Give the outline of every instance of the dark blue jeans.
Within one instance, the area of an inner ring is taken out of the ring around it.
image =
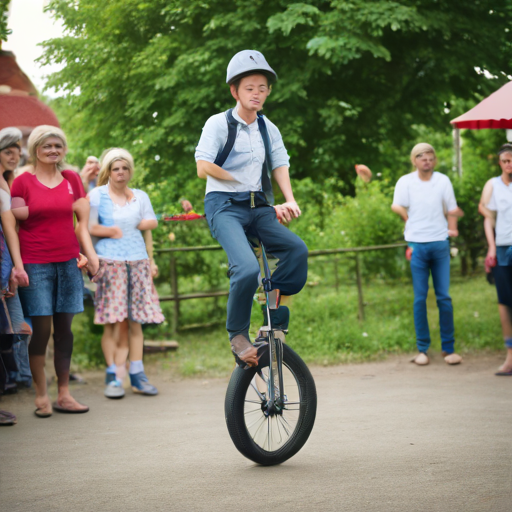
[[[260,273],[260,266],[246,235],[257,235],[269,253],[279,260],[276,269],[272,275],[272,289],[280,289],[282,295],[292,295],[298,293],[306,283],[308,250],[305,244],[300,238],[278,222],[273,207],[265,206],[250,208],[249,193],[236,193],[210,192],[205,199],[205,211],[212,236],[218,240],[228,256],[230,283],[230,293],[228,298],[226,327],[231,340],[236,334],[243,334],[249,338],[249,331],[253,297],[258,287],[258,277]]]
[[[433,283],[439,311],[440,332],[443,351],[449,354],[454,352],[454,328],[452,300],[449,294],[450,274],[450,255],[449,240],[435,242],[421,243],[408,243],[413,249],[411,261],[411,269],[414,292],[414,319],[418,351],[426,353],[431,342],[427,316],[426,302],[429,286],[429,275],[432,274]]]

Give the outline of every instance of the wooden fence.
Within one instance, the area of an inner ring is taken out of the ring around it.
[[[170,259],[170,281],[171,295],[165,296],[160,296],[160,301],[174,301],[172,330],[173,334],[177,333],[180,327],[179,321],[180,311],[180,302],[185,300],[218,297],[229,295],[229,291],[225,290],[219,291],[179,294],[179,290],[177,264],[177,255],[184,252],[217,251],[223,248],[218,245],[208,245],[210,246],[180,247],[154,250],[155,254],[168,254]],[[360,261],[360,253],[364,252],[373,251],[395,249],[401,247],[406,247],[406,242],[392,244],[362,247],[327,249],[313,250],[309,252],[309,258],[327,255],[335,255],[347,253],[353,253],[354,255],[357,287],[358,291],[358,317],[361,322],[365,317],[364,309],[363,288]],[[335,284],[337,291],[339,286],[338,261],[335,257],[334,262]],[[201,326],[207,326],[212,324],[201,324]]]

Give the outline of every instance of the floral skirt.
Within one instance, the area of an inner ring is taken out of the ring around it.
[[[165,320],[160,307],[158,296],[152,280],[149,259],[133,261],[114,261],[100,258],[100,268],[96,279],[97,287],[95,298],[95,311],[94,324],[108,324],[121,322],[128,318],[133,321],[143,324],[161,323]]]

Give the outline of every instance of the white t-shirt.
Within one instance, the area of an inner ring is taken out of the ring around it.
[[[10,209],[11,205],[11,197],[9,193],[4,190],[4,189],[0,188],[0,213],[4,212]]]
[[[487,206],[489,210],[497,212],[496,221],[496,246],[512,246],[512,184],[505,184],[500,176],[492,179],[493,192],[490,200]]]
[[[456,209],[457,205],[452,184],[447,176],[434,171],[430,181],[422,181],[419,177],[417,170],[409,174],[401,177],[397,182],[394,193],[393,203],[408,209],[408,220],[405,226],[404,237],[406,241],[422,243],[447,240],[448,236],[448,224],[445,214],[449,211]]]

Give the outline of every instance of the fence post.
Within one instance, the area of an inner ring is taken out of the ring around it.
[[[176,260],[175,253],[171,251],[170,257],[171,293],[174,299],[173,312],[173,328],[172,332],[174,336],[177,334],[179,327],[179,302],[178,281],[176,267]]]
[[[363,296],[362,281],[360,265],[360,260],[359,253],[356,252],[355,256],[356,270],[356,275],[358,291],[358,318],[360,322],[364,321],[365,317]]]
[[[336,257],[335,256],[334,262],[334,266],[335,282],[335,287],[337,293],[339,290],[339,282],[338,263],[339,259]]]

